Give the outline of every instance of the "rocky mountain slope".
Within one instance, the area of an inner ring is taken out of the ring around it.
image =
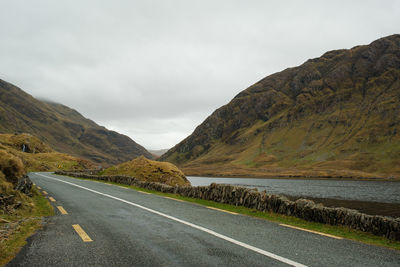
[[[162,156],[161,160],[169,161],[181,167],[186,175],[269,176],[368,177],[400,177],[400,35],[397,34],[376,40],[370,44],[328,52],[318,58],[308,60],[302,65],[268,76],[240,93],[227,104],[218,109],[212,114],[188,137]]]
[[[44,102],[34,98],[17,87],[0,79],[0,133],[8,133],[21,132],[33,134],[59,152],[70,154],[76,156],[85,158],[97,163],[107,165],[120,163],[141,155],[152,158],[151,154],[145,149],[127,136],[109,130],[84,117],[76,111],[60,104]]]

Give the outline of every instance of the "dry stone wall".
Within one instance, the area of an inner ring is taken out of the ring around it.
[[[339,225],[385,237],[392,240],[400,240],[400,218],[394,218],[382,216],[374,216],[361,213],[355,210],[344,208],[334,208],[326,207],[321,204],[317,204],[310,200],[304,199],[300,199],[292,201],[285,197],[280,195],[274,195],[246,188],[228,185],[212,184],[208,186],[171,186],[159,183],[141,181],[135,178],[126,176],[100,176],[75,172],[57,171],[56,174],[66,175],[76,177],[112,182],[134,186],[166,193],[172,193],[187,197],[197,198],[207,200],[239,206],[242,206],[264,212],[272,212],[300,218],[308,221],[334,225]]]

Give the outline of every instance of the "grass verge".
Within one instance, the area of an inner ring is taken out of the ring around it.
[[[335,226],[313,222],[306,221],[299,218],[268,212],[262,212],[254,209],[206,200],[181,196],[176,194],[164,193],[152,190],[145,189],[143,188],[110,182],[74,177],[71,178],[98,182],[110,184],[124,187],[139,191],[145,192],[164,197],[167,197],[197,204],[199,205],[212,207],[249,216],[267,220],[281,224],[285,224],[302,228],[347,239],[360,242],[371,245],[381,246],[392,249],[400,250],[400,241],[393,241],[383,237],[341,226]]]
[[[8,221],[12,224],[16,223],[16,227],[7,238],[0,240],[0,266],[3,266],[16,256],[16,255],[20,250],[27,242],[26,239],[35,233],[42,225],[42,216],[50,216],[54,215],[54,211],[52,207],[46,198],[39,193],[37,189],[33,186],[32,191],[33,195],[31,209],[26,209],[19,211],[12,215],[0,215],[0,218]]]

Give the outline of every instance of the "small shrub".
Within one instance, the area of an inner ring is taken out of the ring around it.
[[[20,178],[26,174],[25,170],[24,165],[21,159],[5,151],[0,151],[0,170],[4,175],[6,179],[6,180],[14,184],[18,181],[18,178]]]

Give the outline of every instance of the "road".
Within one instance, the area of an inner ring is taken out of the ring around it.
[[[31,173],[30,177],[34,183],[46,192],[56,210],[56,216],[47,218],[44,228],[28,239],[28,243],[8,266],[400,266],[400,252],[393,250],[363,244],[343,239],[337,239],[286,227],[264,220],[242,215],[232,214],[198,205],[149,194],[113,185],[44,173]],[[61,211],[56,207],[62,207]]]

